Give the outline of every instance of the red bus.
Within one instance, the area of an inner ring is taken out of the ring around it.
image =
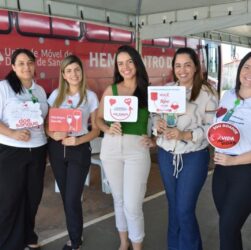
[[[39,84],[43,86],[48,94],[58,86],[59,65],[62,59],[69,54],[76,54],[83,60],[86,75],[87,83],[90,89],[94,90],[100,98],[107,85],[112,83],[114,56],[115,52],[120,45],[125,44],[135,45],[135,40],[134,33],[120,29],[84,23],[77,21],[60,18],[24,13],[13,12],[5,10],[0,10],[0,65],[1,69],[0,74],[0,79],[3,79],[10,69],[10,58],[13,51],[18,48],[27,48],[31,50],[36,57],[36,79]],[[142,50],[142,56],[144,61],[150,78],[150,82],[154,85],[163,85],[164,83],[172,81],[171,62],[176,48],[187,46],[194,48],[199,55],[205,74],[207,71],[207,58],[203,41],[199,39],[180,37],[173,37],[171,38],[156,39],[143,41]]]

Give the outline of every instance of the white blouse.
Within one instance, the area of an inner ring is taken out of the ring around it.
[[[241,100],[239,105],[234,109],[234,112],[230,118],[228,122],[229,123],[233,125],[239,130],[240,134],[240,139],[238,143],[233,147],[228,149],[216,149],[217,152],[219,152],[231,155],[238,155],[251,151],[251,135],[250,131],[251,127],[251,98],[248,98],[244,100]],[[220,102],[220,108],[224,108],[227,110],[226,112],[234,107],[234,103],[237,98],[234,88],[225,92]],[[221,122],[224,116],[225,115],[223,115],[216,118],[215,119],[216,122]]]
[[[205,148],[208,144],[207,138],[206,134],[209,127],[212,123],[214,118],[215,112],[218,106],[218,98],[216,92],[213,94],[207,87],[203,85],[201,90],[196,100],[191,102],[189,101],[191,94],[191,89],[186,89],[186,112],[183,114],[178,114],[176,118],[176,126],[179,130],[184,131],[192,131],[192,140],[185,141],[183,140],[168,140],[162,136],[158,136],[157,141],[157,145],[167,151],[171,152],[175,154],[180,154],[192,152],[200,150]],[[158,115],[154,115],[154,125],[160,116]],[[177,83],[171,83],[167,86],[178,85]],[[163,115],[164,119],[166,119],[168,115]]]
[[[42,114],[42,118],[45,119],[48,111],[48,107],[46,94],[43,88],[37,84],[33,80],[30,90],[32,91],[32,95],[28,90],[24,88],[24,91],[20,94],[16,94],[12,89],[8,82],[5,80],[0,81],[0,122],[1,122],[8,127],[11,127],[10,123],[12,114],[9,107],[13,105],[23,103],[31,100],[32,96],[33,95],[38,101]],[[22,141],[18,141],[14,139],[4,135],[0,134],[0,143],[6,145],[15,147],[28,148],[32,148],[41,146],[47,143],[47,140],[44,129],[44,124],[38,126],[30,128],[26,128],[30,131],[31,136],[29,141],[26,142]]]
[[[80,97],[79,93],[74,94],[76,95],[70,96],[66,96],[66,98],[60,106],[60,108],[68,109],[72,108],[76,108],[80,110],[82,113],[82,129],[78,132],[70,132],[69,135],[72,136],[80,136],[84,134],[88,133],[88,121],[91,113],[95,111],[98,107],[99,101],[98,103],[98,99],[96,95],[93,91],[89,90],[87,90],[87,100],[85,100],[81,103],[79,107],[77,107],[77,105],[79,101]],[[52,107],[55,101],[58,94],[58,88],[51,93],[51,94],[48,99],[49,106]]]

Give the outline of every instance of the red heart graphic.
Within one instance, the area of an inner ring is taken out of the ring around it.
[[[216,115],[217,118],[223,115],[227,112],[227,109],[223,107],[219,107],[221,108],[218,108]]]
[[[110,98],[112,99],[109,99],[110,104],[111,106],[116,103],[116,99]]]
[[[130,106],[131,102],[131,98],[127,98],[123,101],[129,106]]]
[[[173,103],[171,106],[171,108],[175,110],[179,108],[179,105],[177,103]]]

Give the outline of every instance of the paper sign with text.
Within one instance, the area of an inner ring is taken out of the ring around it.
[[[79,132],[82,128],[82,114],[81,110],[77,109],[68,109],[54,108],[50,108],[49,113],[49,131],[53,131],[70,132]]]
[[[12,129],[19,129],[36,127],[43,124],[43,121],[42,112],[40,108],[40,104],[38,103],[34,103],[31,101],[27,101],[25,102],[19,102],[21,103],[15,102],[11,102],[8,106],[9,113],[10,113],[8,118],[9,126]]]
[[[148,109],[150,112],[159,113],[185,113],[186,109],[186,90],[184,86],[149,86],[148,89]]]
[[[106,121],[121,122],[136,122],[138,117],[138,98],[134,96],[105,96],[104,101],[104,118]]]
[[[208,141],[213,147],[221,149],[226,149],[234,147],[239,141],[240,139],[240,135],[239,131],[234,125],[224,122],[220,122],[210,126],[210,128],[208,130],[207,137]]]

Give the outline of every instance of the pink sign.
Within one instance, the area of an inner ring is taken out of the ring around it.
[[[239,141],[240,139],[240,135],[239,131],[234,125],[224,122],[218,122],[220,123],[213,124],[209,129],[207,134],[207,138],[209,142],[213,147],[222,149],[226,149],[234,147]]]
[[[49,131],[54,131],[73,132],[78,132],[81,130],[82,126],[82,114],[81,110],[77,109],[66,109],[54,108],[50,108],[49,113]]]

